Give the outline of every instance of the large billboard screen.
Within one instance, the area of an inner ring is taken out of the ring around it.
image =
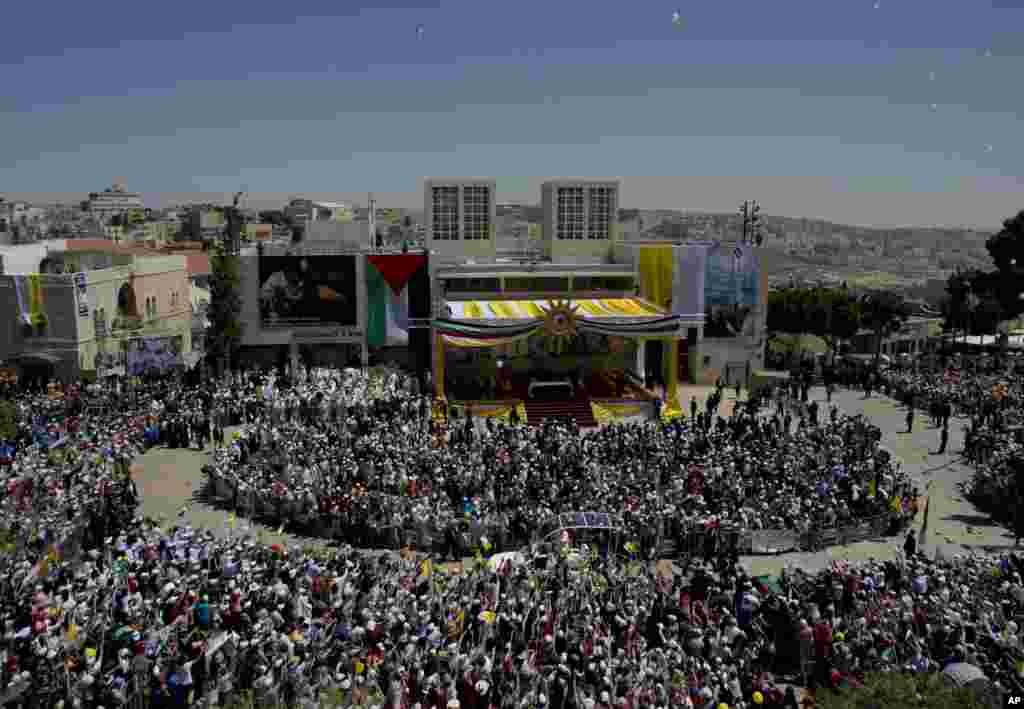
[[[356,292],[356,257],[352,255],[310,256],[263,256],[260,260],[259,268],[261,323],[263,327],[330,326],[351,327],[357,325]]]
[[[755,249],[748,245],[738,245],[734,243],[715,243],[709,247],[705,259],[704,297],[706,306],[744,306],[755,309],[758,304],[759,269]]]

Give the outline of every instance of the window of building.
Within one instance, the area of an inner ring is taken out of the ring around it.
[[[557,219],[556,228],[557,238],[566,240],[575,239],[583,239],[585,231],[584,214],[584,191],[582,187],[562,187],[557,190],[557,202],[556,209]]]
[[[463,233],[466,240],[484,240],[490,238],[490,190],[488,186],[466,186],[463,191],[464,199],[464,211],[465,221]]]
[[[440,186],[432,188],[432,222],[433,240],[459,240],[459,191],[457,186]]]
[[[594,187],[589,190],[588,239],[609,239],[611,226],[613,222],[612,205],[612,187]]]
[[[628,292],[632,291],[634,287],[634,279],[627,277],[587,276],[581,276],[573,278],[573,290],[578,292],[591,291]]]
[[[500,280],[497,278],[453,278],[444,280],[446,292],[453,293],[487,293],[491,292],[496,293],[500,291]]]
[[[554,292],[563,293],[568,292],[569,286],[569,281],[568,277],[514,277],[505,279],[505,292]]]

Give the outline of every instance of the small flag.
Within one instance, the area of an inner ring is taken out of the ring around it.
[[[234,529],[236,525],[236,521],[237,521],[235,513],[229,513],[227,517],[227,524],[230,529]]]
[[[363,673],[365,669],[365,665],[360,661],[358,659],[355,663],[355,672],[357,675]]]
[[[420,565],[420,577],[430,577],[433,573],[433,562],[429,559],[425,559]]]

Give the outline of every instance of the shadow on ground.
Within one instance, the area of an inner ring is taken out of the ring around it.
[[[944,521],[950,521],[959,522],[966,525],[976,527],[996,527],[1001,526],[998,522],[987,515],[983,514],[958,514],[947,515],[941,519]]]

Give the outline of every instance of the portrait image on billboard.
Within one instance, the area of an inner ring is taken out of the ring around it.
[[[350,327],[357,325],[356,292],[356,263],[354,255],[317,255],[313,256],[265,256],[260,259],[259,269],[261,325],[265,327],[330,326]]]

